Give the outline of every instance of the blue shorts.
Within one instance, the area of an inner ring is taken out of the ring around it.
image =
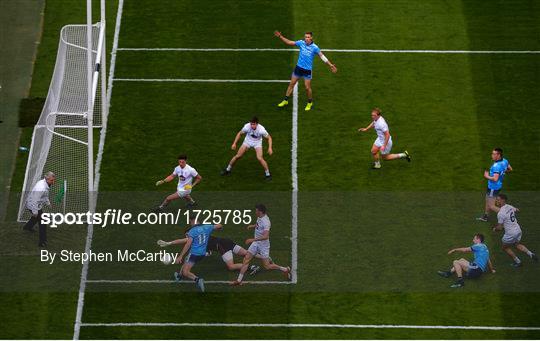
[[[481,268],[476,264],[473,262],[472,261],[469,265],[467,273],[467,277],[470,278],[477,278],[481,276],[483,272]]]
[[[312,71],[310,70],[305,69],[298,66],[296,66],[293,72],[293,76],[297,77],[298,78],[302,78],[310,80],[312,79]]]
[[[500,193],[501,189],[495,190],[496,189],[491,189],[487,188],[486,193],[486,197],[492,198],[496,197]]]
[[[205,258],[205,255],[196,255],[190,254],[188,259],[187,262],[188,263],[195,264]]]

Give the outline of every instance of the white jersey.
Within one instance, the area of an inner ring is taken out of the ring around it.
[[[264,231],[269,231],[271,227],[271,223],[269,218],[268,215],[264,215],[263,217],[257,218],[256,226],[255,227],[254,236],[255,238],[259,238],[263,236]],[[266,240],[258,241],[259,244],[264,246],[269,245],[269,239]]]
[[[384,145],[385,139],[385,133],[390,130],[389,129],[388,125],[385,120],[381,115],[376,121],[373,121],[373,126],[377,134],[377,139],[375,143],[379,146],[380,146]],[[390,144],[391,138],[391,137],[390,137],[389,142]]]
[[[516,235],[521,233],[521,229],[519,224],[518,224],[516,216],[515,217],[516,208],[508,204],[501,207],[497,215],[498,223],[503,224],[505,235]]]
[[[252,146],[256,144],[261,144],[262,142],[262,138],[265,137],[265,139],[269,135],[265,128],[260,124],[258,124],[256,129],[252,129],[251,127],[251,123],[247,122],[244,126],[241,131],[242,132],[246,134],[245,138],[244,143],[249,145]]]
[[[32,189],[28,196],[26,200],[26,207],[31,210],[33,214],[37,214],[39,210],[41,210],[44,205],[50,205],[49,196],[49,186],[44,178],[37,182]]]
[[[191,185],[193,181],[193,178],[197,176],[198,172],[192,167],[187,164],[186,165],[183,169],[179,166],[177,166],[172,173],[178,177],[178,187],[177,185],[178,190],[183,190],[185,185]]]

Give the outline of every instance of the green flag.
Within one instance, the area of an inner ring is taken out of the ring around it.
[[[59,204],[63,201],[65,193],[66,187],[65,189],[66,183],[64,180],[60,189],[55,198],[55,202],[58,204]]]

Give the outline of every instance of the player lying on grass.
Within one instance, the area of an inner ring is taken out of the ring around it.
[[[472,252],[474,256],[474,260],[471,262],[463,258],[453,261],[453,267],[448,271],[438,271],[439,275],[446,278],[450,277],[454,272],[457,277],[457,281],[451,285],[451,288],[457,288],[465,286],[463,276],[466,275],[466,277],[471,279],[480,277],[485,272],[489,269],[490,273],[495,273],[495,269],[494,269],[490,259],[488,247],[484,243],[484,235],[479,233],[474,235],[473,240],[473,245],[469,247],[456,248],[449,251],[449,255],[455,252],[462,252],[467,253]]]
[[[410,162],[411,158],[409,154],[406,150],[402,153],[394,154],[390,154],[393,144],[388,125],[382,116],[379,108],[374,108],[371,113],[372,122],[367,127],[358,129],[358,131],[364,132],[372,128],[374,128],[377,134],[377,138],[372,146],[371,151],[374,161],[373,168],[377,169],[381,168],[379,153],[382,155],[382,159],[388,161],[388,160],[401,159],[403,158]]]
[[[290,281],[290,267],[284,267],[273,263],[270,259],[270,243],[269,236],[271,225],[270,220],[267,214],[265,205],[261,204],[255,205],[257,220],[256,224],[247,226],[247,229],[255,228],[254,235],[255,238],[247,239],[246,243],[249,247],[243,260],[243,264],[240,270],[237,280],[231,283],[231,285],[241,285],[244,275],[248,269],[250,261],[255,257],[259,255],[265,269],[270,270],[281,270],[287,277]]]
[[[218,252],[221,256],[228,270],[233,271],[240,270],[242,263],[234,263],[234,254],[244,257],[247,253],[245,249],[230,239],[210,236],[208,242],[206,252],[206,256],[208,256],[213,252]],[[185,238],[169,241],[158,240],[158,245],[162,247],[173,245],[183,245],[187,242],[188,238]],[[260,269],[260,267],[252,264],[249,269],[250,271],[250,275],[257,273]]]
[[[513,246],[528,256],[535,261],[539,261],[536,254],[528,249],[525,245],[521,244],[522,231],[520,226],[517,221],[516,214],[520,210],[508,204],[507,203],[507,196],[503,194],[499,194],[496,199],[496,206],[500,208],[497,217],[498,223],[493,227],[493,231],[499,231],[504,229],[504,234],[502,238],[502,248],[509,256],[513,261],[512,266],[519,267],[522,265],[521,261],[515,254],[512,249]]]
[[[242,134],[246,136],[241,146],[235,156],[230,161],[226,168],[222,170],[221,175],[229,175],[231,172],[234,165],[245,153],[249,148],[254,148],[257,158],[264,170],[266,180],[269,181],[272,179],[267,162],[266,161],[263,156],[262,137],[266,138],[268,141],[268,155],[273,155],[273,143],[271,135],[267,131],[259,122],[258,117],[253,117],[249,122],[245,124],[241,130],[237,133],[235,138],[231,147],[232,150],[236,150],[238,142]]]
[[[187,164],[187,156],[183,154],[178,156],[178,166],[176,166],[172,173],[164,179],[156,182],[156,186],[173,181],[175,177],[178,177],[177,191],[174,193],[166,197],[162,203],[153,210],[156,212],[162,212],[167,205],[172,201],[183,197],[187,202],[187,207],[193,207],[196,203],[191,196],[192,188],[198,184],[203,179],[194,168]]]
[[[487,181],[487,189],[485,197],[485,210],[483,215],[476,220],[485,222],[489,221],[488,220],[489,211],[498,212],[498,207],[494,204],[497,196],[501,190],[505,174],[513,170],[508,161],[503,156],[503,150],[500,148],[496,148],[492,150],[491,156],[493,163],[489,170],[484,170],[484,177]]]
[[[183,278],[187,278],[193,280],[202,293],[205,291],[204,284],[204,279],[199,277],[191,272],[192,269],[195,264],[205,258],[208,241],[211,234],[214,230],[222,230],[223,225],[219,224],[213,225],[206,224],[204,225],[198,223],[195,216],[191,216],[189,217],[191,227],[186,233],[187,240],[179,256],[176,258],[175,263],[179,264],[183,264],[180,272],[175,272],[175,278],[178,282]],[[189,255],[184,264],[184,256],[189,252]]]
[[[328,65],[333,73],[337,72],[336,66],[329,61],[321,51],[319,47],[313,42],[313,36],[312,32],[305,32],[303,40],[293,41],[286,38],[279,31],[275,31],[274,35],[282,40],[286,44],[290,46],[295,46],[299,47],[299,54],[296,66],[291,76],[291,79],[286,92],[285,98],[278,105],[278,107],[282,107],[286,106],[294,88],[300,78],[304,78],[304,82],[307,94],[308,101],[304,111],[311,110],[313,103],[313,99],[311,86],[313,62],[314,56],[318,55],[324,63]]]

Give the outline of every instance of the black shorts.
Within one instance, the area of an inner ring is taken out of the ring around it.
[[[205,258],[205,256],[203,255],[196,255],[190,254],[188,259],[187,262],[188,263],[195,264]]]
[[[216,251],[220,253],[220,255],[222,255],[229,251],[232,251],[236,245],[236,243],[229,239],[225,238],[213,237],[211,236],[208,242],[207,249],[209,251]]]
[[[496,197],[500,193],[501,189],[497,190],[487,188],[486,193],[486,197],[492,198]]]
[[[310,80],[312,77],[312,71],[310,70],[305,69],[298,66],[296,66],[293,72],[293,75],[299,78],[304,78]]]
[[[483,272],[481,268],[476,264],[474,263],[470,263],[468,269],[467,273],[467,277],[472,279],[473,278],[477,278],[481,276]]]

